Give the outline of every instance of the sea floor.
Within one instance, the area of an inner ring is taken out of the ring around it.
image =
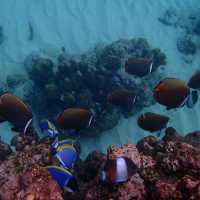
[[[167,56],[167,65],[164,67],[166,76],[175,77],[180,78],[187,81],[191,75],[200,65],[199,51],[200,43],[200,38],[194,37],[195,43],[197,47],[197,51],[195,55],[191,57],[192,63],[185,63],[185,56],[178,51],[176,45],[177,39],[186,33],[182,28],[178,27],[166,26],[157,19],[162,16],[167,9],[172,10],[183,20],[189,15],[198,15],[200,7],[199,0],[169,0],[165,1],[161,0],[83,0],[28,0],[1,0],[0,7],[0,24],[3,28],[3,41],[0,45],[0,73],[1,81],[4,81],[7,75],[18,73],[25,73],[23,63],[26,56],[33,52],[40,52],[47,56],[55,58],[61,52],[61,48],[64,47],[68,53],[73,54],[81,53],[89,50],[97,44],[102,43],[108,44],[119,39],[124,38],[142,37],[146,38],[151,45],[161,48]],[[105,151],[109,144],[123,144],[129,141],[135,143],[141,138],[149,134],[143,131],[137,127],[136,121],[138,114],[128,119],[121,119],[117,127],[94,138],[85,138],[81,139],[82,149],[82,156],[85,157],[90,150],[97,149]],[[144,111],[154,111],[167,114],[171,117],[169,125],[174,127],[181,133],[187,133],[200,129],[200,112],[199,103],[192,109],[184,108],[167,112],[163,107],[156,105],[145,109]],[[0,124],[1,138],[8,143],[14,133],[10,132],[8,124]],[[19,93],[20,97],[24,94]]]

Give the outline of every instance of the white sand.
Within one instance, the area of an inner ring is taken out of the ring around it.
[[[33,51],[40,51],[49,56],[57,56],[62,46],[70,53],[80,53],[86,51],[99,42],[110,43],[122,38],[145,37],[152,46],[161,48],[166,54],[168,58],[168,65],[165,67],[167,76],[172,76],[180,78],[187,81],[190,76],[200,64],[198,56],[194,57],[193,63],[189,65],[184,63],[182,56],[177,50],[176,45],[176,39],[184,32],[180,29],[165,26],[158,21],[158,17],[162,15],[167,8],[171,8],[184,15],[190,13],[196,13],[198,9],[199,0],[107,0],[18,0],[1,0],[0,5],[0,25],[3,26],[5,34],[5,41],[0,47],[0,76],[2,80],[9,74],[15,72],[23,72],[23,61],[25,57]],[[82,156],[84,156],[93,149],[105,150],[109,144],[121,144],[130,141],[135,143],[142,137],[149,134],[137,128],[136,122],[137,116],[127,119],[122,119],[117,127],[112,130],[107,132],[96,138],[86,139],[82,139]],[[200,129],[200,123],[198,122],[200,114],[199,103],[195,108],[190,110],[186,108],[168,112],[171,117],[170,125],[174,126],[179,131],[184,134],[191,131]],[[1,130],[1,137],[8,142],[12,136],[6,123],[0,126]],[[152,111],[159,111],[162,113],[166,113],[163,107],[157,105],[145,110]],[[29,33],[29,23],[32,25],[34,37],[32,41],[28,41]],[[198,48],[200,43],[197,41]],[[200,53],[198,49],[197,55]]]

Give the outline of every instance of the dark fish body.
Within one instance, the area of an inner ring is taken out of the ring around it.
[[[154,113],[150,112],[147,112],[139,116],[138,121],[138,123],[139,127],[143,129],[144,130],[151,132],[155,132],[161,130],[166,127],[169,120],[169,117],[167,116]]]
[[[6,119],[2,116],[0,116],[0,123],[2,123],[6,121]]]
[[[114,91],[110,94],[110,96],[109,94],[107,99],[109,103],[117,106],[124,106],[133,105],[135,101],[136,96],[131,92],[125,89],[119,89]]]
[[[152,69],[153,62],[152,59],[144,58],[128,58],[128,59],[125,63],[125,71],[129,74],[137,76],[142,77],[148,74],[149,73],[151,73]]]
[[[188,83],[188,86],[191,88],[196,89],[200,89],[200,70],[197,70],[190,79]]]
[[[93,117],[91,112],[88,110],[80,108],[69,108],[65,110],[64,111],[64,112],[60,114],[57,120],[59,125],[62,129],[71,129],[80,130],[89,127],[91,123]]]
[[[101,175],[101,179],[103,182],[112,183],[116,183],[125,182],[136,172],[137,168],[137,166],[129,159],[125,157],[118,157],[115,159],[108,159],[102,171]]]
[[[23,131],[27,124],[32,118],[32,113],[28,107],[29,106],[25,105],[23,101],[17,97],[10,93],[5,93],[0,96],[0,116],[13,125],[13,130],[19,131]]]
[[[190,93],[190,89],[186,83],[180,80],[173,78],[167,78],[161,81],[160,81],[154,89],[154,98],[158,103],[167,107],[167,109],[177,108],[183,105],[184,103],[184,102]]]

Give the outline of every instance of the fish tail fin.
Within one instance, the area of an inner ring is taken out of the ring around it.
[[[28,120],[24,128],[23,133],[25,136],[26,134],[26,133],[31,124],[33,120],[33,118],[32,118]]]
[[[197,102],[199,97],[199,91],[194,89],[190,89],[190,92],[186,101],[186,106],[189,108],[193,108]]]

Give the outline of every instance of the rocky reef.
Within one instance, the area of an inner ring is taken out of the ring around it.
[[[178,134],[174,128],[170,127],[166,129],[165,136],[160,140],[151,135],[144,138],[136,144],[127,144],[120,147],[113,145],[109,146],[106,154],[96,151],[91,152],[85,160],[78,159],[73,171],[78,182],[79,187],[79,191],[74,193],[63,192],[50,176],[45,167],[52,164],[58,165],[58,162],[51,154],[50,148],[51,140],[46,137],[39,141],[38,137],[16,135],[11,143],[16,147],[16,152],[11,152],[6,144],[0,144],[5,147],[0,149],[0,156],[4,152],[9,152],[4,158],[0,160],[0,200],[37,200],[48,199],[53,200],[58,199],[75,200],[102,200],[106,199],[127,200],[133,199],[140,200],[195,200],[200,198],[200,131],[196,131],[188,134],[184,137]],[[106,160],[118,157],[119,156],[124,156],[132,160],[138,169],[128,181],[123,183],[113,184],[103,183],[100,179],[100,172]]]
[[[0,155],[4,155],[4,161],[0,160],[0,200],[36,200],[40,199],[59,200],[63,199],[61,190],[51,177],[45,167],[55,162],[51,156],[50,147],[51,141],[47,140],[39,141],[37,137],[23,136],[17,135],[13,140],[13,144],[17,147],[15,152],[11,152],[6,144],[0,143]]]
[[[188,9],[188,13],[182,12],[180,12],[180,10],[167,9],[158,19],[161,23],[167,26],[175,28],[180,32],[180,36],[178,36],[176,44],[177,49],[183,56],[184,61],[187,63],[191,63],[193,61],[192,57],[196,54],[198,48],[199,48],[197,44],[198,44],[200,32],[200,21],[198,8],[196,11]]]
[[[25,60],[24,65],[27,70],[29,78],[32,82],[32,87],[26,95],[34,111],[38,114],[39,118],[49,118],[54,120],[57,115],[64,109],[68,107],[79,107],[89,109],[93,112],[95,119],[90,129],[83,132],[89,135],[95,135],[105,130],[113,128],[117,124],[121,114],[127,117],[140,110],[144,107],[154,103],[151,93],[156,81],[160,79],[161,74],[157,70],[158,67],[166,64],[166,56],[160,49],[151,47],[145,39],[141,38],[126,40],[120,40],[106,46],[98,46],[89,52],[81,55],[73,56],[66,53],[64,48],[56,61],[36,54],[29,55]],[[123,67],[124,60],[129,57],[153,58],[153,73],[152,73],[144,78],[138,78],[125,74]],[[133,107],[116,109],[116,107],[112,106],[107,103],[107,95],[115,89],[119,89],[120,88],[125,88],[130,90],[137,94],[137,101]]]
[[[200,199],[200,147],[200,132],[191,133],[183,137],[178,134],[174,128],[168,128],[164,137],[163,140],[158,140],[153,136],[149,136],[139,141],[137,145],[129,144],[119,147],[113,145],[108,148],[107,155],[102,155],[98,152],[94,152],[83,162],[87,167],[88,171],[84,171],[85,175],[88,177],[90,170],[96,173],[96,178],[93,174],[89,183],[85,183],[84,194],[79,194],[80,196],[77,194],[76,198],[91,200],[110,199],[131,200],[129,199],[146,200],[179,200]],[[107,185],[102,184],[99,180],[97,171],[102,168],[98,165],[93,165],[93,162],[98,163],[105,162],[106,157],[114,157],[116,156],[125,156],[131,159],[139,168],[138,172],[134,174],[128,182],[121,184]],[[83,170],[79,175],[81,180],[85,181],[82,174]]]

